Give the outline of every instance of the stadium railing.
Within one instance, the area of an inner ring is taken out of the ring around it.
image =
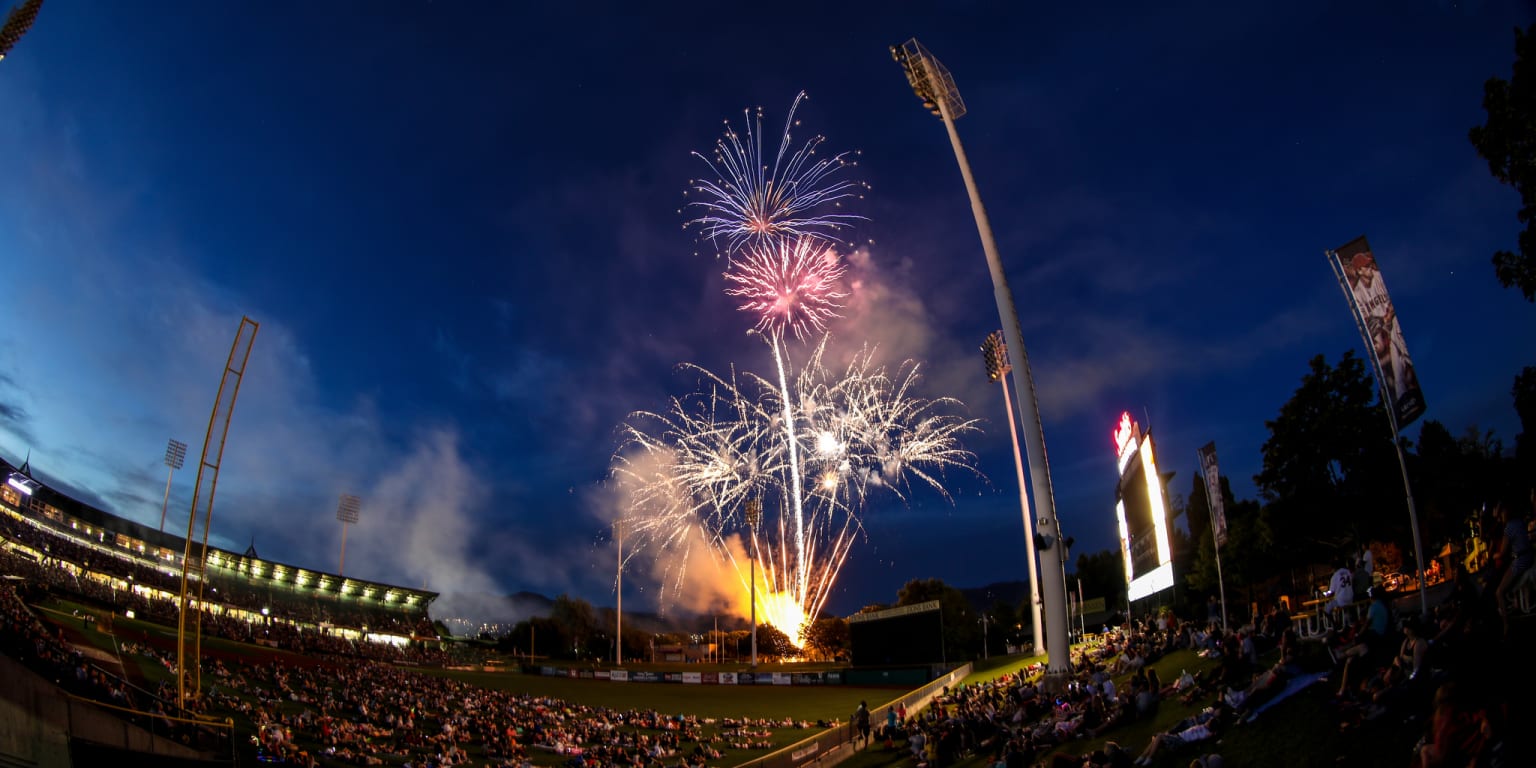
[[[774,752],[742,764],[737,768],[800,768],[813,765],[825,768],[836,764],[853,753],[843,748],[853,744],[856,736],[851,719],[838,727],[789,745]],[[872,731],[884,722],[888,711],[902,705],[908,713],[913,713],[925,706],[945,688],[956,684],[971,673],[973,664],[967,663],[948,672],[929,683],[883,705],[871,709]]]

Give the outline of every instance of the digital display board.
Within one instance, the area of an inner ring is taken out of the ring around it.
[[[1116,512],[1127,583],[1128,600],[1134,601],[1173,587],[1172,559],[1165,494],[1156,463],[1154,446],[1150,434],[1143,435],[1128,413],[1122,413],[1117,429],[1113,432],[1120,474],[1116,497]]]

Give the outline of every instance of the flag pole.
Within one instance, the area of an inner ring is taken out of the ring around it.
[[[1341,261],[1336,250],[1326,250],[1325,254],[1345,296],[1356,324],[1369,355],[1378,388],[1379,397],[1387,413],[1391,432],[1391,441],[1396,453],[1402,477],[1413,543],[1422,617],[1429,618],[1423,551],[1416,508],[1399,432],[1395,401],[1386,387],[1381,362],[1359,306],[1351,289]]]
[[[1218,576],[1219,597],[1221,604],[1222,631],[1226,632],[1228,626],[1227,605],[1225,597],[1224,580],[1222,573],[1220,550],[1220,536],[1216,525],[1215,506],[1212,495],[1219,496],[1220,492],[1219,487],[1213,491],[1209,478],[1205,478],[1208,512],[1210,517],[1216,567]],[[1206,474],[1204,470],[1204,456],[1197,449],[1197,462],[1202,470],[1202,475]],[[1217,478],[1219,486],[1219,471]]]

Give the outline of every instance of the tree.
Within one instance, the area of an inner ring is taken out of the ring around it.
[[[1228,498],[1226,504],[1228,536],[1221,550],[1221,576],[1225,581],[1230,619],[1234,618],[1241,622],[1244,615],[1235,608],[1253,600],[1252,588],[1272,574],[1280,564],[1275,556],[1267,511],[1254,500],[1235,501]],[[1185,577],[1185,582],[1193,589],[1209,595],[1220,592],[1212,530],[1208,526],[1199,541],[1192,567]]]
[[[1516,377],[1511,391],[1514,401],[1514,406],[1521,424],[1522,431],[1515,439],[1515,459],[1522,475],[1526,477],[1536,477],[1536,367],[1527,366]]]
[[[1119,549],[1109,549],[1094,553],[1079,554],[1076,564],[1076,576],[1082,580],[1082,588],[1085,598],[1104,597],[1108,610],[1117,610],[1125,606],[1126,586],[1124,559]]]
[[[587,646],[597,631],[597,626],[593,608],[587,601],[563,594],[556,599],[551,609],[550,620],[559,626],[568,643],[569,647],[551,651],[552,655],[562,655],[566,652],[575,657],[586,656],[593,650]]]
[[[800,650],[784,632],[769,624],[760,624],[757,633],[759,655],[771,659],[781,659],[800,655]]]
[[[976,615],[962,592],[937,578],[909,580],[898,592],[897,607],[913,605],[932,600],[940,601],[946,658],[953,660],[966,649],[979,648],[981,629]]]
[[[811,623],[806,632],[804,650],[813,659],[828,661],[835,661],[847,658],[850,651],[850,631],[846,620],[840,617],[826,617]]]
[[[1347,350],[1333,367],[1319,354],[1309,362],[1309,372],[1275,419],[1265,423],[1272,434],[1263,445],[1262,471],[1253,478],[1268,506],[1274,545],[1292,557],[1312,561],[1329,559],[1365,537],[1405,536],[1407,523],[1395,453],[1391,444],[1387,414],[1376,397],[1377,391],[1362,360]]]
[[[1518,219],[1526,225],[1518,238],[1518,253],[1499,251],[1491,258],[1497,278],[1507,288],[1518,288],[1528,301],[1536,302],[1536,25],[1525,31],[1515,30],[1515,60],[1509,81],[1494,77],[1485,82],[1483,105],[1487,115],[1487,123],[1471,128],[1469,138],[1479,154],[1488,162],[1490,171],[1497,180],[1514,187],[1522,199]]]
[[[1492,502],[1505,487],[1510,463],[1503,457],[1502,443],[1494,438],[1493,433],[1480,431],[1476,426],[1469,427],[1460,439],[1456,438],[1438,421],[1427,421],[1420,430],[1416,455],[1411,464],[1416,499],[1420,502],[1420,522],[1426,548],[1435,548],[1440,541],[1461,537],[1464,523],[1471,513]],[[1435,552],[1425,552],[1426,556],[1433,556]]]
[[[1022,623],[1023,618],[1007,600],[997,599],[984,617],[991,623],[989,631],[983,633],[983,639],[990,644],[989,652],[1001,652],[1007,644],[1022,645],[1025,632]],[[1024,616],[1028,616],[1027,610],[1029,598],[1026,596],[1024,605],[1026,609]]]

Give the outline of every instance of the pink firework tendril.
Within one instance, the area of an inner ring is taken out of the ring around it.
[[[787,330],[799,339],[824,331],[830,321],[837,318],[843,306],[840,301],[848,296],[838,284],[846,269],[833,246],[814,237],[753,244],[743,255],[733,261],[724,276],[729,286],[725,294],[742,300],[737,309],[757,315],[755,330],[781,339]]]

